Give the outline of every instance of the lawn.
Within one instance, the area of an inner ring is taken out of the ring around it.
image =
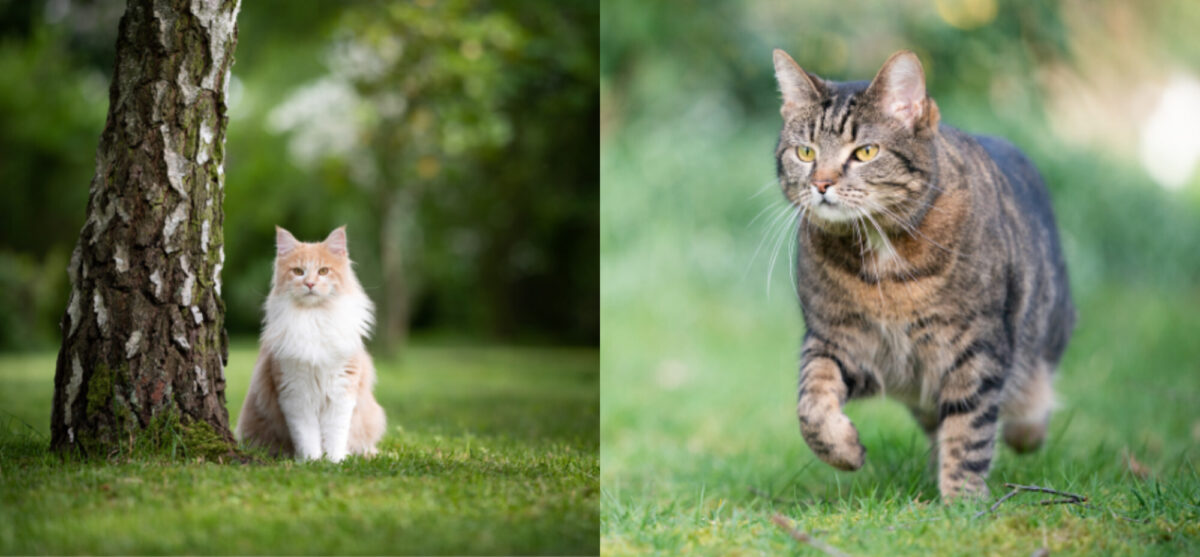
[[[284,460],[247,465],[156,459],[103,463],[68,462],[46,453],[55,353],[0,356],[0,554],[465,554],[593,554],[598,552],[598,360],[596,350],[461,346],[418,343],[399,361],[377,361],[380,379],[375,394],[388,413],[389,427],[377,459],[351,458],[339,465],[326,462],[299,464]],[[241,344],[232,349],[227,374],[231,423],[236,421],[256,352],[254,344]]]
[[[1045,448],[1026,457],[1002,447],[989,478],[989,501],[943,506],[927,466],[928,442],[901,404],[878,398],[847,406],[868,450],[865,468],[855,473],[838,472],[816,459],[801,437],[794,412],[799,344],[804,328],[789,276],[790,247],[784,221],[775,219],[782,201],[772,178],[771,149],[779,126],[774,120],[719,126],[704,118],[634,122],[602,151],[601,549],[605,554],[819,555],[818,549],[797,542],[770,520],[778,513],[793,527],[851,555],[1029,555],[1044,547],[1054,554],[1200,554],[1200,311],[1200,286],[1195,281],[1200,235],[1192,234],[1200,205],[1187,191],[1172,198],[1144,183],[1119,183],[1128,170],[1073,165],[1080,152],[1037,157],[1053,186],[1081,319],[1056,381],[1061,400]],[[976,514],[1007,492],[1004,483],[1036,485],[1087,496],[1086,504],[1036,504],[1053,496],[1023,492],[977,518]]]

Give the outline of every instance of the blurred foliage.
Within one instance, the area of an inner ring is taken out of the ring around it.
[[[1034,159],[1052,191],[1076,288],[1090,289],[1106,281],[1136,281],[1164,287],[1191,287],[1200,273],[1200,191],[1194,170],[1189,184],[1173,192],[1150,181],[1144,167],[1158,162],[1137,159],[1142,119],[1151,110],[1167,76],[1200,74],[1200,51],[1193,30],[1200,19],[1200,5],[1186,2],[1145,3],[1115,0],[1094,3],[967,0],[832,3],[814,2],[693,0],[653,3],[607,0],[602,15],[601,85],[602,251],[606,306],[609,281],[624,272],[609,260],[628,261],[628,273],[643,273],[694,257],[707,268],[717,265],[702,255],[659,253],[663,245],[706,239],[753,252],[763,230],[746,228],[758,212],[783,202],[772,186],[773,168],[771,154],[780,124],[770,49],[785,48],[805,69],[834,80],[869,80],[891,53],[904,48],[916,51],[925,66],[930,93],[940,105],[943,121],[973,133],[1000,135],[1013,141]]]
[[[398,286],[384,269],[387,257],[399,257],[402,295],[412,305],[403,318],[419,329],[457,336],[594,344],[598,337],[597,50],[598,5],[584,1],[555,3],[553,9],[532,0],[457,0],[446,2],[321,2],[301,10],[284,1],[244,2],[239,18],[239,41],[228,100],[230,119],[227,146],[224,293],[230,334],[256,333],[271,272],[273,225],[282,225],[304,239],[317,241],[338,225],[348,224],[352,256],[367,292],[381,304]],[[0,290],[0,349],[54,344],[67,292],[64,264],[82,224],[96,143],[104,121],[117,25],[124,2],[0,1],[0,69],[7,77],[0,87]]]

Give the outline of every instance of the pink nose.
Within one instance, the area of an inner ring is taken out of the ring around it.
[[[313,287],[315,283],[309,282],[305,281],[307,282],[304,282],[305,286],[309,288],[311,290]]]
[[[833,185],[833,181],[820,180],[822,181],[813,181],[812,185],[817,188],[820,193],[824,194],[829,187]]]

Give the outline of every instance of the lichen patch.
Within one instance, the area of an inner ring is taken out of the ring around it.
[[[207,376],[205,370],[200,366],[195,366],[195,370],[197,378],[197,384],[202,394],[207,396],[209,389]]]
[[[107,336],[108,332],[107,326],[108,322],[108,313],[104,304],[104,300],[102,294],[99,290],[95,290],[93,297],[93,308],[96,315],[97,324],[99,327],[103,336]]]
[[[195,281],[195,276],[190,269],[187,256],[185,255],[180,257],[180,266],[185,275],[184,281],[179,293],[180,300],[180,304],[184,306],[190,306],[192,302],[192,292]]]
[[[155,298],[161,300],[161,296],[163,283],[159,270],[155,270],[150,275],[149,279],[154,286],[154,292]]]
[[[80,296],[78,290],[72,289],[69,303],[67,311],[70,319],[70,325],[68,333],[68,338],[72,336],[76,330],[79,324],[81,311],[80,304]]]
[[[201,248],[203,253],[208,253],[208,248],[210,233],[210,221],[205,219],[202,223],[201,232]]]
[[[171,240],[180,226],[188,218],[188,203],[185,201],[178,204],[174,211],[167,217],[163,230],[165,249],[169,253],[178,249],[178,247],[172,245]]]
[[[139,349],[142,336],[142,330],[137,330],[132,333],[125,346],[126,359],[131,359],[136,355]]]
[[[179,153],[177,147],[174,143],[170,130],[166,123],[161,123],[160,129],[164,142],[164,159],[167,169],[168,182],[180,195],[184,199],[188,199],[188,193],[183,180],[189,170],[189,161]]]
[[[118,272],[126,272],[129,270],[128,255],[126,249],[123,245],[118,244],[115,249],[114,258],[115,265]]]
[[[68,425],[72,423],[72,408],[77,397],[82,383],[83,371],[81,364],[77,355],[72,355],[72,374],[68,382],[67,389],[67,401],[65,406],[64,423]]]

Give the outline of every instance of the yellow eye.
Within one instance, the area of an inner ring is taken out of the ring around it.
[[[292,273],[297,276],[301,276],[304,274],[304,270],[302,268],[296,267],[297,268],[292,268]]]
[[[796,149],[796,153],[799,159],[804,162],[812,162],[815,158],[815,150],[810,147],[806,146],[797,146]]]
[[[879,153],[879,147],[876,145],[867,145],[857,149],[854,153],[855,158],[860,161],[865,162],[873,159]]]
[[[327,267],[323,267],[319,269],[319,274],[322,275],[326,275],[329,273],[330,269]]]

